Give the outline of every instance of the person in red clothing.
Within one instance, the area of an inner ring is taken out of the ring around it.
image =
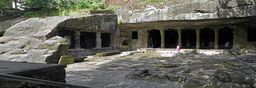
[[[176,48],[176,53],[180,53],[181,45],[181,43],[179,42]]]

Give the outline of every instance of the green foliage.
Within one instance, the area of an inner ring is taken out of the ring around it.
[[[24,16],[27,17],[31,18],[32,17],[40,17],[55,16],[66,16],[75,15],[79,15],[87,13],[89,13],[89,11],[88,10],[84,10],[80,9],[82,10],[50,10],[36,11],[32,11],[26,12]]]
[[[57,10],[61,10],[66,9],[64,10],[71,9],[95,9],[93,10],[97,9],[101,9],[105,8],[104,5],[103,0],[25,0],[25,5],[30,9],[43,10],[47,10],[51,9],[50,10],[54,9]]]
[[[0,9],[8,7],[12,6],[11,5],[11,1],[9,0],[0,0]]]
[[[28,12],[26,12],[25,17],[37,17],[54,16],[65,16],[70,15],[83,14],[87,12],[89,12],[89,10],[95,10],[106,9],[104,5],[104,0],[25,0],[25,7],[27,8]]]

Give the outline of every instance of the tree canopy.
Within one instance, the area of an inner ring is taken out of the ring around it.
[[[9,0],[0,0],[0,9],[7,7],[10,7],[11,5],[11,1]]]

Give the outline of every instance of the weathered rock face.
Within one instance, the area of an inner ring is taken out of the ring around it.
[[[124,23],[128,23],[145,22],[151,21],[170,20],[188,20],[203,19],[224,18],[238,17],[255,16],[256,14],[256,5],[255,7],[256,1],[254,0],[170,0],[160,4],[141,6],[138,7],[140,8],[133,8],[137,6],[127,5],[116,12],[119,16],[120,20]]]
[[[41,63],[46,63],[44,62],[51,63],[56,63],[61,55],[63,55],[67,54],[68,44],[64,42],[66,40],[60,37],[54,37],[49,39],[45,41],[36,38],[28,37],[19,37],[15,38],[9,37],[2,37],[0,39],[1,45],[0,43],[1,51],[0,49],[1,54],[0,56],[1,60],[12,61],[19,61],[23,62],[24,61],[28,62]]]
[[[26,18],[17,18],[15,19],[9,20],[1,22],[0,23],[0,37],[3,36],[3,35],[6,30],[7,29],[12,26],[22,21],[26,20]]]
[[[51,17],[47,18],[43,18],[45,19],[37,18],[32,18],[25,21],[19,23],[6,30],[4,36],[0,38],[0,46],[1,48],[0,53],[0,58],[1,60],[14,61],[41,63],[57,63],[60,56],[63,55],[67,54],[68,44],[67,44],[65,39],[57,36],[55,37],[51,37],[47,38],[47,35],[54,31],[55,27],[61,22],[67,19],[69,17]]]
[[[0,60],[28,62],[41,63],[58,63],[60,57],[64,55],[68,55],[69,45],[67,41],[67,40],[62,37],[57,36],[58,31],[58,27],[65,25],[72,25],[78,23],[80,24],[76,24],[82,26],[87,24],[83,23],[85,22],[87,18],[93,18],[97,18],[98,14],[96,17],[95,16],[77,17],[58,17],[36,18],[32,18],[25,21],[19,23],[7,29],[3,36],[4,37],[0,37]],[[104,15],[99,15],[100,17],[104,17]],[[78,20],[78,19],[82,19],[83,20]]]

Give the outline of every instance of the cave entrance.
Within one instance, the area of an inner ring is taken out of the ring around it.
[[[200,30],[200,48],[203,49],[214,49],[215,37],[215,31],[209,28],[205,28],[205,29]]]
[[[0,31],[0,36],[1,38],[4,34],[5,33],[1,33]]]
[[[182,48],[184,48],[191,49],[196,48],[196,31],[194,30],[188,29],[184,29],[186,30],[182,30],[182,38],[181,36],[182,42]]]
[[[161,47],[161,37],[160,32],[161,31],[157,30],[153,29],[155,30],[150,30],[149,32],[148,43],[148,47],[151,48],[157,48]]]
[[[248,29],[247,30],[247,38],[248,42],[256,42],[256,32],[255,28],[250,28]]]
[[[165,48],[176,48],[177,44],[178,44],[178,40],[179,36],[177,30],[169,29],[170,30],[166,30],[165,33]]]
[[[100,43],[102,43],[102,47],[110,47],[111,41],[111,34],[109,33],[101,33],[101,38],[102,42]]]
[[[90,32],[81,32],[80,38],[81,48],[90,49],[97,47],[96,46],[96,33]]]
[[[69,48],[72,49],[76,48],[75,47],[75,42],[76,44],[74,33],[75,35],[75,32],[70,30],[59,30],[58,32],[58,36],[60,36],[66,39],[69,44]]]
[[[219,30],[219,49],[231,49],[233,46],[233,37],[234,37],[233,33],[233,29],[226,27]]]

